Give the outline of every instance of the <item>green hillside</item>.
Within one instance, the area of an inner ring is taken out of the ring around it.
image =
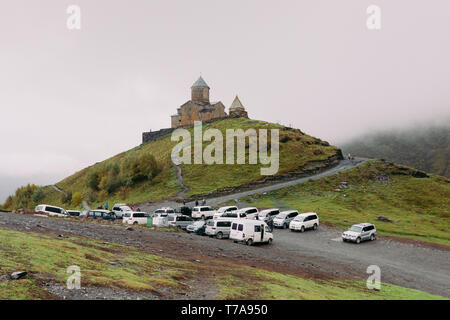
[[[294,208],[303,212],[313,211],[318,213],[321,221],[340,228],[346,228],[355,223],[364,222],[374,222],[380,234],[407,238],[446,245],[450,245],[450,202],[450,180],[443,177],[432,175],[427,176],[422,172],[406,167],[383,161],[371,161],[356,168],[321,179],[267,193],[242,199],[247,203],[262,208],[278,207],[283,208]],[[388,218],[393,222],[384,222],[377,219],[380,215]]]
[[[171,154],[173,147],[178,143],[170,141],[172,136],[168,135],[160,139],[137,147],[80,171],[56,184],[56,186],[65,192],[66,196],[49,186],[41,187],[30,185],[18,189],[15,195],[10,197],[3,206],[7,209],[20,208],[24,207],[31,208],[40,203],[59,205],[65,208],[71,208],[80,207],[81,201],[85,200],[92,206],[107,203],[111,205],[116,202],[139,203],[147,201],[157,201],[173,197],[185,189],[178,183],[175,168],[171,160]],[[332,162],[341,156],[340,150],[319,139],[307,135],[298,130],[266,122],[239,118],[222,120],[202,125],[204,130],[211,128],[219,129],[225,135],[225,129],[231,129],[240,128],[245,130],[249,128],[260,129],[280,129],[280,165],[277,177],[295,174],[307,174],[312,171],[330,166]],[[267,176],[261,176],[260,171],[261,165],[250,165],[246,159],[246,165],[181,165],[183,179],[183,183],[187,189],[184,198],[207,193],[222,189],[228,189],[267,179]],[[203,146],[207,146],[211,142],[204,142]],[[248,147],[246,151],[248,157]]]
[[[349,153],[364,157],[372,158],[383,159],[406,165],[422,170],[450,178],[450,170],[449,166],[450,158],[450,126],[446,125],[440,125],[438,126],[422,126],[410,128],[402,130],[390,130],[363,136],[344,144],[342,148],[345,154]]]

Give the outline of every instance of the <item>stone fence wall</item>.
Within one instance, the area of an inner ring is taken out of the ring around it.
[[[164,136],[173,132],[175,130],[172,128],[164,128],[166,129],[161,129],[157,131],[147,132],[143,132],[142,135],[142,144],[148,143],[149,142],[154,141]]]

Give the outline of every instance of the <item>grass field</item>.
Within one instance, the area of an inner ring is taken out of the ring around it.
[[[181,291],[190,289],[185,284],[188,279],[210,277],[217,287],[219,299],[390,299],[441,299],[441,297],[414,290],[386,284],[382,284],[380,291],[368,290],[363,281],[306,279],[295,276],[229,263],[220,264],[208,262],[206,258],[201,264],[162,257],[131,247],[108,243],[80,237],[59,238],[40,234],[11,231],[0,228],[0,299],[50,299],[55,298],[45,290],[44,283],[50,281],[64,284],[67,280],[66,267],[73,265],[80,266],[82,286],[108,287],[125,289],[129,291],[140,291],[160,295],[162,287]],[[8,275],[16,270],[24,270],[30,272],[26,278],[18,280],[9,280]],[[108,264],[115,260],[116,265]]]
[[[329,177],[282,189],[265,194],[245,198],[242,200],[259,208],[279,207],[283,209],[291,208],[304,212],[317,212],[322,223],[326,222],[340,228],[346,228],[355,223],[364,222],[370,222],[375,224],[379,233],[383,235],[390,235],[446,245],[450,245],[450,180],[443,177],[431,175],[427,178],[419,178],[412,176],[416,170],[382,161],[371,161],[356,168]],[[388,217],[393,222],[383,222],[376,219],[380,216]]]

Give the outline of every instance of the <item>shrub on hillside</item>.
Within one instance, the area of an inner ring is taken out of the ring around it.
[[[31,197],[31,199],[35,205],[38,205],[45,197],[45,193],[42,188],[40,188],[35,190]]]
[[[82,194],[79,192],[75,192],[72,197],[72,205],[75,207],[79,207],[81,205],[83,198]]]
[[[72,201],[72,192],[67,192],[69,193],[61,193],[60,200],[63,204],[70,204]]]

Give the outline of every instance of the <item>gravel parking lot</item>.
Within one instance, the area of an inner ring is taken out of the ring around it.
[[[290,232],[289,230],[278,229],[274,230],[274,242],[271,246],[263,245],[249,247],[241,244],[236,244],[229,240],[220,240],[179,232],[164,232],[138,226],[132,231],[127,231],[125,226],[118,224],[102,224],[51,218],[46,218],[0,212],[0,227],[8,229],[37,232],[53,235],[70,234],[100,239],[105,241],[134,246],[155,254],[193,261],[198,260],[213,259],[219,261],[223,259],[246,265],[252,265],[280,272],[288,272],[304,276],[325,277],[347,277],[364,279],[368,277],[366,270],[369,265],[378,265],[381,269],[382,281],[391,283],[443,296],[450,297],[450,254],[447,248],[436,248],[395,241],[389,238],[381,238],[373,242],[364,242],[359,245],[341,242],[340,237],[342,230],[321,226],[318,231],[307,231],[303,233]]]

